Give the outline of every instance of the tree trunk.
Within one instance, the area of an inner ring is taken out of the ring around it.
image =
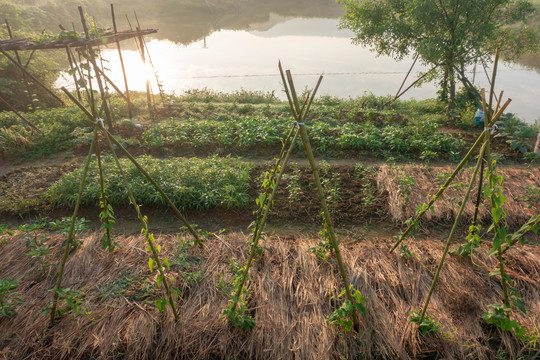
[[[446,111],[446,117],[449,117],[455,98],[455,73],[453,68],[452,65],[448,65],[445,71],[445,77],[447,78],[449,95],[448,100],[448,105]]]
[[[448,92],[448,69],[445,65],[444,70],[444,76],[441,85],[441,91],[440,98],[442,101],[446,101],[447,100]]]

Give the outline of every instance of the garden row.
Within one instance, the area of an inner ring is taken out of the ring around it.
[[[389,216],[394,222],[404,222],[448,177],[450,168],[419,165],[406,165],[384,164],[376,166],[367,166],[361,163],[337,166],[321,160],[318,167],[328,206],[333,219],[342,223],[356,223],[371,218],[384,218]],[[250,218],[262,178],[269,169],[270,163],[257,165],[234,158],[222,158],[214,156],[203,159],[195,158],[179,158],[161,159],[148,156],[141,156],[136,159],[156,181],[175,205],[183,211],[204,211],[216,208],[223,210],[232,209],[246,218]],[[22,215],[50,207],[72,209],[76,200],[82,167],[76,168],[72,164],[61,167],[30,168],[25,171],[17,170],[0,177],[0,212],[5,214]],[[311,223],[318,223],[321,209],[310,168],[297,163],[290,163],[278,188],[272,217],[283,219],[313,219]],[[507,168],[500,171],[505,175],[505,189],[511,196],[507,196],[507,206],[512,210],[508,216],[509,224],[518,225],[540,211],[540,168],[516,169]],[[136,201],[147,208],[168,208],[165,200],[139,171],[126,159],[119,159],[132,189]],[[471,169],[456,178],[447,193],[428,215],[428,219],[439,222],[452,222],[459,205],[460,195],[466,185]],[[129,199],[119,171],[110,156],[104,156],[103,163],[105,192],[109,203],[115,207],[128,207]],[[96,162],[93,156],[89,169],[87,183],[82,195],[82,205],[89,207],[98,207],[101,200],[99,176]],[[466,206],[464,217],[470,219],[475,210],[472,202]],[[480,210],[481,218],[489,218],[489,209],[484,205]],[[38,190],[35,186],[36,182],[40,183]],[[41,183],[36,178],[43,179]]]
[[[451,135],[441,133],[436,123],[424,122],[413,125],[389,125],[377,126],[369,121],[363,122],[309,121],[306,125],[315,151],[319,153],[342,151],[369,151],[376,155],[384,157],[395,155],[422,156],[432,158],[436,158],[442,155],[453,160],[457,160],[465,146],[464,141]],[[222,121],[217,120],[175,119],[166,120],[145,131],[142,136],[143,144],[150,148],[160,149],[165,146],[175,149],[190,147],[195,149],[216,148],[237,152],[255,148],[280,146],[283,135],[287,133],[292,123],[291,119],[273,118],[262,116],[250,116],[242,118]]]
[[[126,106],[118,99],[113,99],[111,108],[117,121],[114,132],[129,145],[140,147],[142,152],[152,151],[163,146],[175,149],[179,147],[203,150],[209,146],[218,147],[237,154],[257,146],[279,146],[281,139],[287,132],[292,122],[287,104],[268,94],[241,92],[229,94],[216,94],[205,91],[192,91],[180,97],[170,98],[171,105],[158,109],[159,119],[147,119],[143,115],[133,121],[128,119]],[[355,99],[343,100],[324,96],[314,103],[309,120],[309,129],[313,133],[316,150],[321,153],[330,150],[365,150],[378,152],[382,148],[390,147],[388,151],[417,155],[425,150],[436,151],[460,151],[463,147],[459,140],[449,135],[440,134],[435,124],[441,121],[432,100],[399,102],[383,108],[384,97],[365,96]],[[40,110],[22,114],[44,132],[43,136],[25,125],[13,112],[0,112],[0,156],[11,158],[41,158],[53,155],[59,152],[87,145],[92,131],[91,125],[77,107]],[[144,99],[134,94],[135,114],[144,114]],[[143,134],[135,124],[141,124],[145,130]],[[426,147],[418,143],[429,141]],[[438,139],[428,140],[433,134]],[[381,136],[375,133],[383,129]],[[414,128],[419,123],[419,129]]]
[[[124,144],[136,148],[137,153],[198,155],[221,154],[247,155],[256,152],[277,151],[292,122],[287,104],[268,94],[241,92],[229,94],[213,93],[206,91],[192,91],[180,97],[169,97],[170,105],[159,108],[156,119],[146,119],[144,101],[140,94],[134,94],[135,113],[139,118],[132,120],[126,119],[127,109],[120,99],[113,97],[111,109],[116,120],[113,132]],[[441,103],[434,99],[419,101],[412,100],[398,101],[385,105],[389,98],[368,95],[354,99],[319,98],[314,103],[306,123],[314,149],[320,155],[331,157],[358,156],[358,152],[382,158],[415,159],[441,159],[454,161],[460,158],[471,137],[470,130],[474,130],[473,115],[474,105],[465,106],[462,111],[449,118],[441,116]],[[13,112],[0,112],[0,157],[16,159],[49,157],[63,151],[73,151],[77,154],[84,153],[91,139],[92,125],[77,107],[40,110],[23,115],[43,131],[43,135],[26,126]],[[502,137],[511,147],[524,153],[532,151],[530,141],[536,134],[538,128],[524,124],[509,114],[499,123]],[[297,155],[302,156],[299,145]]]

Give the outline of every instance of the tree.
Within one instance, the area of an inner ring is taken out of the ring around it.
[[[340,27],[352,30],[355,34],[354,43],[370,47],[380,55],[388,55],[399,61],[411,54],[417,54],[422,63],[436,68],[429,79],[440,81],[442,99],[454,101],[457,74],[464,81],[466,66],[479,62],[488,62],[496,47],[500,47],[507,59],[512,59],[522,54],[536,50],[538,45],[537,32],[527,26],[527,17],[536,10],[528,0],[337,0],[345,7],[345,14],[340,21]]]

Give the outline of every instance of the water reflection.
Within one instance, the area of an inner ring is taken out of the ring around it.
[[[265,31],[271,29],[276,25],[282,22],[284,17],[321,18],[332,18],[336,19],[343,15],[342,5],[336,4],[335,0],[280,0],[247,2],[242,7],[235,7],[223,12],[215,10],[204,2],[194,4],[190,7],[179,6],[172,0],[158,0],[151,4],[147,2],[128,5],[140,13],[144,13],[144,26],[160,29],[155,38],[162,40],[166,39],[186,45],[201,40],[217,31],[226,30],[254,30]],[[220,1],[215,0],[211,2],[219,5]]]
[[[274,92],[283,99],[277,65],[279,59],[294,73],[299,89],[313,86],[319,73],[326,74],[319,93],[343,98],[360,96],[367,92],[379,95],[388,95],[396,92],[411,64],[411,58],[398,63],[388,57],[376,57],[370,50],[350,44],[351,32],[337,29],[338,19],[304,18],[291,18],[275,14],[268,16],[268,22],[254,25],[248,30],[225,30],[217,31],[187,45],[182,45],[167,39],[149,38],[148,46],[154,65],[165,91],[179,94],[189,89],[206,88],[227,92],[245,89]],[[501,65],[496,87],[505,90],[505,96],[515,99],[508,109],[532,124],[540,115],[540,106],[537,101],[540,96],[540,74],[520,66]],[[144,91],[148,68],[144,68],[137,50],[128,50],[124,53],[130,89]],[[123,84],[117,50],[111,49],[103,51],[103,55],[109,62],[107,66],[113,71],[111,77],[116,84]],[[412,88],[403,98],[427,98],[435,96],[436,88],[431,83],[418,88]],[[479,86],[488,87],[488,82],[483,74],[478,73],[476,79]],[[426,71],[427,67],[417,66],[415,72]],[[158,91],[152,74],[153,88]]]

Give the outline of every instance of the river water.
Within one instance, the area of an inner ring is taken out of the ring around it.
[[[368,49],[351,44],[352,33],[346,30],[338,30],[339,18],[288,16],[271,14],[262,21],[258,19],[248,25],[243,24],[241,30],[228,30],[210,23],[207,31],[179,40],[170,24],[166,26],[166,31],[146,38],[151,61],[165,92],[179,94],[191,89],[209,88],[216,91],[231,92],[243,89],[274,92],[279,98],[284,98],[277,65],[280,59],[285,69],[291,69],[298,89],[312,88],[320,74],[325,75],[318,94],[348,98],[370,93],[381,95],[395,94],[413,62],[411,58],[398,62],[388,57],[378,57]],[[504,97],[514,100],[506,111],[516,113],[524,122],[533,123],[540,118],[540,73],[517,64],[500,64],[497,76],[496,91],[504,90]],[[122,42],[130,89],[144,91],[147,77],[151,79],[153,91],[157,92],[156,80],[150,65],[144,66],[133,41]],[[117,50],[104,48],[102,54],[113,81],[123,90],[123,80]],[[436,86],[428,83],[404,93],[403,98],[425,99],[436,96]],[[469,69],[468,79],[475,79],[475,84],[487,88],[489,84],[482,66],[478,66],[476,75]],[[428,71],[428,67],[416,64],[406,84],[405,88],[422,72]],[[69,85],[69,79],[64,75],[64,79],[59,79],[57,85]],[[486,70],[491,75],[491,68]]]

